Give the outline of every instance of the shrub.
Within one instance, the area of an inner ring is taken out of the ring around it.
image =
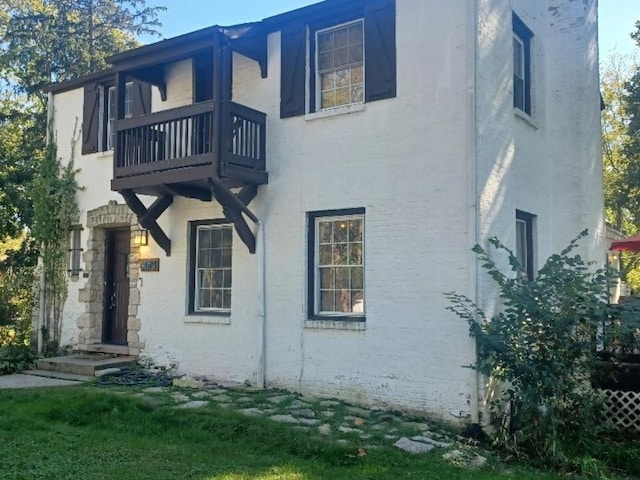
[[[446,294],[453,305],[447,308],[468,321],[471,335],[476,338],[478,355],[475,368],[490,379],[490,385],[504,385],[504,394],[495,396],[489,407],[497,445],[515,454],[557,465],[570,467],[596,440],[600,427],[602,399],[590,387],[590,377],[595,360],[598,328],[609,314],[606,270],[596,270],[574,252],[580,239],[587,235],[586,231],[572,241],[566,249],[548,259],[533,281],[527,281],[519,275],[521,268],[515,255],[495,237],[488,242],[499,253],[508,255],[511,272],[508,276],[499,270],[487,252],[477,244],[474,248],[486,271],[498,285],[503,306],[500,312],[489,318],[468,298],[453,292]]]

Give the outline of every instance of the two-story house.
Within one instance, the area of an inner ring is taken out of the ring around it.
[[[470,249],[496,235],[516,252],[530,278],[549,254],[559,251],[585,227],[592,233],[582,247],[589,260],[604,261],[596,0],[329,0],[259,21],[231,27],[216,26],[124,52],[110,59],[111,69],[48,89],[61,158],[70,159],[75,124],[81,125],[75,147],[81,223],[71,236],[69,296],[63,326],[64,342],[81,351],[125,352],[190,374],[338,397],[365,404],[423,411],[446,420],[477,418],[482,383],[466,365],[475,362],[474,344],[465,322],[445,310],[447,290],[466,294],[491,311],[496,303],[495,292]]]

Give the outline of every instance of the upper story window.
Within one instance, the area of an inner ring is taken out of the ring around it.
[[[514,13],[512,17],[513,27],[513,100],[514,107],[531,116],[531,42],[533,35],[532,31],[526,26],[518,16]]]
[[[84,155],[101,151],[107,151],[113,149],[115,142],[115,116],[116,96],[113,80],[108,80],[87,84],[84,88],[84,95],[82,133],[82,154]],[[122,118],[129,118],[139,116],[151,112],[151,88],[149,84],[133,80],[126,83],[124,97],[124,110]]]
[[[281,33],[281,119],[334,108],[396,97],[396,17],[395,0],[382,0],[374,2],[355,2],[348,11],[336,15],[334,10],[318,6],[318,13],[313,19],[294,21],[284,26]]]
[[[115,88],[114,86],[104,87],[102,107],[105,128],[103,130],[104,135],[102,140],[104,146],[103,150],[112,150],[114,145],[115,129],[115,105],[116,101]],[[132,109],[133,105],[133,82],[127,82],[125,87],[124,118],[131,118],[133,115]]]
[[[316,32],[316,69],[317,73],[316,84],[320,86],[317,93],[316,103],[322,109],[330,108],[364,102],[364,35],[363,21],[359,20],[352,23]]]

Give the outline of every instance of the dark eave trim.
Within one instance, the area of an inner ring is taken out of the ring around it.
[[[96,82],[98,83],[113,80],[115,73],[115,69],[111,68],[109,69],[97,72],[75,79],[59,83],[49,85],[42,90],[46,93],[60,93],[80,88],[91,82]]]
[[[345,12],[357,11],[363,8],[367,0],[324,0],[324,1],[277,15],[263,19],[262,23],[267,32],[271,32],[279,30],[287,23],[293,23],[301,21],[308,21],[316,18],[330,15],[333,16],[339,16]]]

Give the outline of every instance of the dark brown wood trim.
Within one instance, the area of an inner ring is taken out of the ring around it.
[[[262,170],[250,169],[245,167],[237,166],[230,164],[220,164],[220,177],[243,182],[260,185],[268,183],[268,173]]]
[[[162,184],[161,186],[163,190],[174,195],[183,197],[196,199],[207,202],[212,200],[212,192],[209,190],[195,187],[185,186],[178,184]]]
[[[211,177],[214,173],[210,165],[206,165],[153,173],[154,174],[139,175],[121,178],[114,178],[111,183],[111,189],[114,191],[120,191],[126,189],[131,189],[131,190],[148,187],[152,187],[164,184],[172,184],[200,180],[204,180]]]
[[[212,178],[207,180],[212,189],[215,198],[222,204],[243,212],[245,214],[254,222],[258,223],[259,221],[256,215],[243,203],[220,181]]]
[[[214,102],[208,101],[156,112],[149,114],[118,121],[117,126],[117,131],[121,131],[134,128],[147,126],[151,124],[167,122],[176,119],[210,112],[214,110]]]
[[[172,195],[166,195],[157,199],[149,210],[146,207],[132,190],[125,189],[119,192],[123,197],[126,203],[129,207],[136,215],[142,227],[147,229],[156,242],[165,252],[168,258],[171,253],[171,241],[156,221],[160,214],[170,205],[173,200]],[[151,208],[157,216],[147,214]]]
[[[213,161],[212,154],[202,154],[193,156],[175,159],[161,160],[161,161],[145,163],[123,167],[117,167],[115,170],[115,178],[127,177],[144,173],[163,172],[169,172],[175,169],[182,169],[186,167],[196,167],[206,165],[213,165]]]
[[[143,216],[139,218],[139,222],[144,228],[155,223],[160,216],[173,202],[173,195],[168,194],[161,197],[157,198],[151,206],[147,210]]]
[[[247,206],[257,195],[258,188],[257,185],[247,185],[249,186],[244,186],[241,190],[236,196],[241,203]]]

